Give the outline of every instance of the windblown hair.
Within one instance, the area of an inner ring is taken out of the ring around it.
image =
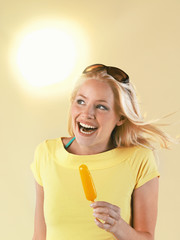
[[[148,122],[144,120],[140,112],[139,106],[136,95],[135,88],[132,83],[122,83],[115,80],[112,76],[107,74],[106,70],[91,73],[83,74],[82,75],[77,82],[71,96],[71,104],[73,102],[80,87],[86,80],[91,79],[95,79],[107,83],[111,88],[114,94],[115,104],[115,109],[116,113],[124,119],[124,123],[120,126],[116,126],[113,131],[111,136],[115,146],[118,147],[128,147],[136,145],[140,145],[153,150],[158,149],[159,145],[163,148],[170,149],[168,144],[180,142],[177,139],[172,137],[168,134],[161,130],[158,126],[165,125],[169,124],[161,124],[155,123],[160,119],[149,121]],[[74,136],[71,119],[70,112],[69,114],[68,131],[71,136]]]

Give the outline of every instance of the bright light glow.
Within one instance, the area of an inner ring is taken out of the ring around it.
[[[52,84],[62,80],[66,79],[72,70],[74,66],[76,58],[76,47],[71,36],[70,36],[65,32],[60,29],[44,28],[45,29],[38,30],[28,34],[23,38],[18,50],[16,60],[18,67],[24,78],[28,81],[30,85],[35,86],[44,86]]]
[[[32,22],[30,25],[25,25],[24,28],[17,33],[10,49],[10,60],[14,75],[20,82],[20,86],[21,86],[34,94],[37,90],[39,95],[41,89],[48,92],[57,90],[58,94],[60,89],[57,85],[63,83],[63,91],[66,87],[68,88],[72,85],[69,81],[70,78],[75,78],[78,69],[83,69],[88,53],[87,40],[78,25],[72,22],[64,20],[64,21],[58,19],[50,20],[40,20]]]

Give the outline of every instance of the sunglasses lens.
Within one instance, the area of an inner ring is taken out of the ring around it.
[[[105,66],[101,64],[96,64],[89,66],[82,72],[85,73],[86,73],[100,70],[101,69],[105,68]]]
[[[83,74],[90,73],[90,72],[94,72],[106,69],[107,73],[117,80],[117,81],[125,83],[129,83],[129,76],[122,70],[118,68],[114,67],[106,66],[102,64],[93,64],[95,65],[88,66],[83,72]]]
[[[109,67],[108,70],[108,74],[109,74],[114,77],[117,81],[125,83],[129,83],[129,76],[122,70],[118,68],[114,67]]]

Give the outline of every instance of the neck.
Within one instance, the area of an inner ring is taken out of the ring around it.
[[[79,155],[89,155],[96,154],[108,151],[114,149],[115,147],[111,141],[106,145],[98,146],[100,145],[91,146],[87,146],[78,144],[76,140],[75,139],[74,146],[73,145],[71,149],[70,148],[71,152],[71,153]]]

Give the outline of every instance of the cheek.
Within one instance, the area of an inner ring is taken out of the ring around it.
[[[72,104],[71,111],[71,117],[73,121],[78,115],[79,113],[79,110],[77,106],[73,105]]]
[[[113,129],[116,125],[118,120],[117,116],[115,116],[111,113],[112,114],[109,114],[103,117],[101,120],[104,124],[109,126],[110,128],[110,125]]]

